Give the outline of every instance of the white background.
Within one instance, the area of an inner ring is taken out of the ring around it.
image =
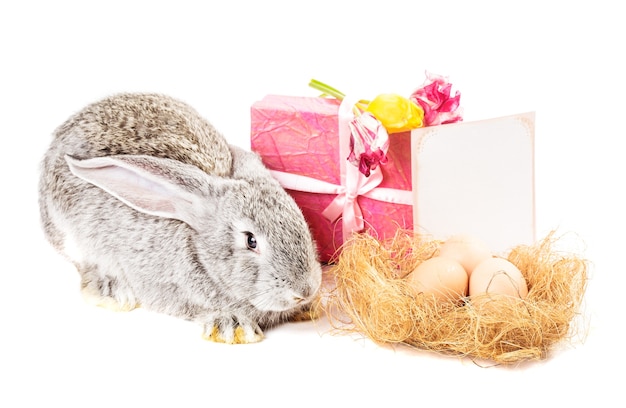
[[[275,406],[394,406],[583,406],[611,400],[622,404],[624,356],[623,328],[624,258],[624,108],[624,21],[615,1],[495,1],[252,1],[220,2],[110,1],[96,2],[3,2],[0,8],[0,119],[3,234],[0,302],[0,406],[80,406],[99,407],[268,405]],[[117,91],[154,91],[168,93],[192,104],[234,143],[248,146],[250,105],[268,93],[317,96],[307,83],[312,77],[366,98],[385,91],[406,94],[422,83],[425,69],[448,76],[461,92],[466,121],[536,110],[536,192],[538,236],[553,230],[577,234],[584,243],[574,248],[591,261],[591,275],[580,322],[580,335],[556,349],[548,360],[511,367],[480,368],[471,361],[373,345],[368,341],[330,333],[325,322],[288,325],[267,332],[262,344],[228,347],[203,341],[196,325],[140,310],[124,314],[87,306],[79,295],[77,272],[50,249],[40,233],[37,203],[37,166],[56,126],[87,103]]]

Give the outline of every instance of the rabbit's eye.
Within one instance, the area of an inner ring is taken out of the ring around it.
[[[257,241],[253,234],[250,232],[248,232],[246,233],[247,237],[247,243],[246,241],[247,248],[253,250],[257,248]]]

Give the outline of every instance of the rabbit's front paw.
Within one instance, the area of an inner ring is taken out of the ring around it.
[[[323,314],[323,307],[318,299],[316,300],[300,310],[295,312],[289,317],[288,321],[293,322],[314,321],[320,319]]]
[[[208,317],[205,321],[204,326],[203,338],[207,340],[221,343],[234,344],[243,344],[259,342],[264,338],[263,333],[257,322],[248,318],[227,314],[216,314]]]

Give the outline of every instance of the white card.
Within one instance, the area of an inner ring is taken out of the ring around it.
[[[485,241],[496,254],[502,255],[517,245],[534,243],[535,239],[534,152],[534,112],[492,119],[421,128],[412,131],[412,174],[414,198],[414,227],[416,232],[431,235],[436,239],[445,239],[450,236],[460,234],[470,234]]]

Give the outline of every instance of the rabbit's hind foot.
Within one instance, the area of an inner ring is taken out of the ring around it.
[[[117,312],[127,312],[140,307],[139,303],[127,297],[124,301],[120,301],[114,297],[107,294],[103,294],[101,289],[104,285],[100,284],[95,284],[92,282],[87,282],[83,281],[81,285],[81,292],[85,301],[91,305],[100,307]]]

